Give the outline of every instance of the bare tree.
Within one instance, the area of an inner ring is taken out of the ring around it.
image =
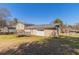
[[[7,20],[10,15],[11,17],[10,11],[6,8],[0,8],[0,27],[4,27],[6,24],[6,20]]]
[[[75,25],[75,29],[78,30],[79,30],[79,23],[76,23]]]
[[[13,19],[15,25],[18,23],[18,19],[16,18]]]
[[[17,18],[13,18],[13,20],[9,21],[9,25],[12,26],[16,26],[17,22],[18,24],[18,19]]]

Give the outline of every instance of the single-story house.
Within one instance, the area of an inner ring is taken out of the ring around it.
[[[30,33],[30,35],[43,36],[52,36],[56,34],[56,30],[57,31],[53,25],[49,24],[42,25],[38,25],[26,26],[22,23],[18,23],[16,26],[16,29],[18,33],[21,32],[19,33],[25,33],[27,36],[27,33]],[[24,32],[22,32],[22,31],[23,31]]]
[[[8,26],[8,32],[11,33],[16,33],[16,26]]]
[[[38,25],[26,27],[25,31],[30,31],[31,33],[31,35],[44,36],[49,36],[53,35],[56,30],[52,25],[45,24],[47,25]]]
[[[6,27],[0,28],[0,34],[6,34],[7,33],[8,34],[12,34],[16,32],[16,27],[12,26],[4,26]]]

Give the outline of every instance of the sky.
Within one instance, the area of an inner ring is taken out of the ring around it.
[[[8,8],[9,9],[11,14],[13,18],[18,18],[20,21],[28,23],[37,24],[48,24],[53,21],[57,18],[61,19],[65,24],[74,24],[79,22],[79,4],[75,3],[70,3],[72,4],[68,3],[0,3],[0,8],[3,7],[4,8]]]

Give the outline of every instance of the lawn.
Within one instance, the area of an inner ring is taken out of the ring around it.
[[[77,36],[78,37],[72,36],[61,36],[57,38],[51,37],[46,37],[36,36],[32,36],[26,37],[28,36],[24,37],[16,37],[16,35],[0,35],[0,54],[7,54],[11,55],[9,54],[18,55],[79,55],[79,37]]]
[[[9,42],[10,41],[15,42],[13,41],[19,42],[17,41],[22,42],[24,41],[24,42],[29,40],[29,42],[34,41],[45,38],[46,37],[38,36],[30,36],[18,37],[15,35],[0,35],[0,42],[4,41],[8,41]]]
[[[27,43],[30,43],[36,41],[43,41],[41,40],[47,37],[35,36],[28,36],[30,37],[26,36],[22,37],[18,37],[15,35],[0,35],[0,52],[4,52],[10,49],[14,49],[19,48],[17,47],[21,44],[29,42]]]

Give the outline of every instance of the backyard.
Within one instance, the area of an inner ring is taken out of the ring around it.
[[[30,43],[35,41],[39,41],[44,38],[46,37],[34,36],[30,36],[18,37],[15,35],[0,35],[0,52],[4,52],[10,49],[14,49],[18,48],[19,45],[25,43],[29,42]]]
[[[6,55],[4,54],[9,55],[78,55],[79,53],[79,37],[65,36],[61,36],[58,38],[48,37],[34,36],[30,36],[26,37],[28,36],[22,37],[16,37],[16,35],[0,35],[0,54],[2,54]]]

